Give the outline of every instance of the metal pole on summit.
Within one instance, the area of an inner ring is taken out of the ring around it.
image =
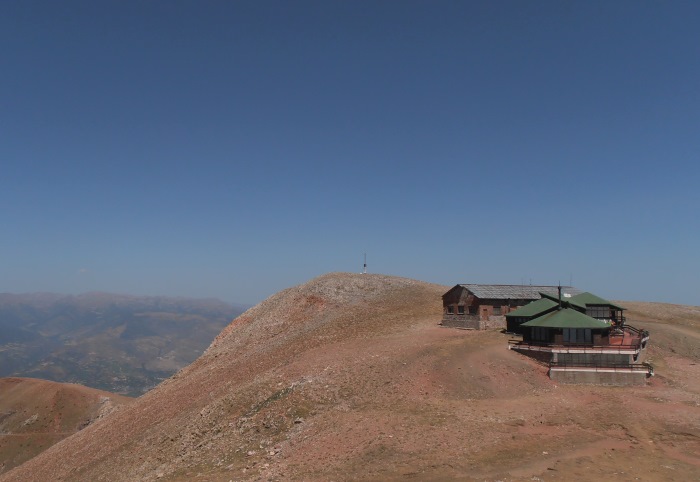
[[[364,253],[364,261],[362,274],[366,274],[367,272],[367,268],[366,253]]]

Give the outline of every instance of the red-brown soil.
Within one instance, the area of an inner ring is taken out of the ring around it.
[[[630,310],[651,333],[649,352],[657,372],[645,387],[632,388],[555,384],[546,375],[547,368],[507,348],[509,336],[495,331],[467,331],[440,327],[441,297],[447,287],[394,277],[333,273],[278,293],[233,321],[200,359],[133,403],[81,431],[0,478],[1,482],[33,480],[399,480],[670,480],[697,480],[700,473],[700,316],[692,315],[677,326],[672,315],[658,323],[644,305]]]
[[[67,384],[28,378],[0,378],[0,474],[28,460],[47,448],[108,414],[120,405],[134,400],[130,398],[73,384]]]

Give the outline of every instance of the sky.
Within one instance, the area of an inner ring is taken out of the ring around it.
[[[437,283],[570,284],[607,298],[700,305],[700,2],[690,1],[230,1],[62,1],[3,0],[0,9],[0,292],[115,292],[128,294],[215,297],[232,302],[253,304],[282,289],[332,271],[361,272],[365,252],[369,271]]]

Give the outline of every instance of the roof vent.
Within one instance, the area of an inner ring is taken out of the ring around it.
[[[562,303],[561,299],[562,295],[562,289],[560,284],[558,287],[558,301],[559,303],[558,310],[561,310],[562,308]]]

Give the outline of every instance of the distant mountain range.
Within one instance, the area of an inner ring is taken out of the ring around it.
[[[142,297],[101,293],[90,293],[71,296],[49,293],[15,294],[0,293],[0,377],[18,376],[40,378],[61,382],[77,383],[91,387],[132,396],[139,396],[197,358],[226,325],[245,310],[245,306],[228,304],[216,299],[196,299],[165,297]]]

